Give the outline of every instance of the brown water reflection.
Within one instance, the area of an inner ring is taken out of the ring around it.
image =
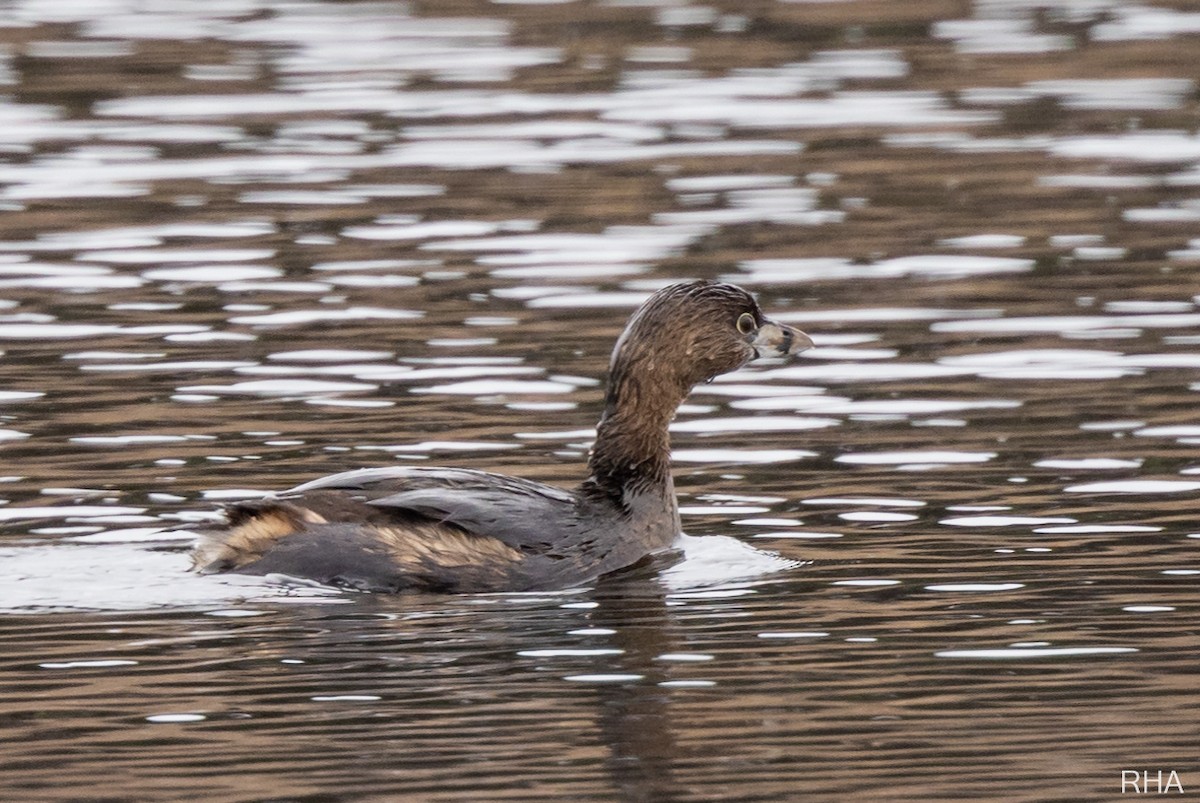
[[[1200,16],[1189,3],[809,2],[227,3],[8,4],[0,15],[0,490],[0,610],[4,797],[14,799],[471,800],[1099,799],[1121,795],[1121,770],[1177,770],[1187,791],[1200,783],[1195,757],[1196,549],[1200,139],[1196,135]],[[758,366],[698,390],[675,424],[676,475],[687,532],[686,560],[558,595],[378,599],[253,579],[192,577],[172,525],[206,520],[217,503],[358,466],[420,461],[473,466],[557,482],[577,479],[599,409],[606,356],[629,311],[655,287],[686,277],[721,277],[754,288],[770,315],[812,331],[819,347],[796,366]]]

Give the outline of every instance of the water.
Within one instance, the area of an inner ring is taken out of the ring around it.
[[[1198,543],[1200,144],[1196,131],[1200,14],[1181,1],[950,4],[598,2],[408,3],[112,2],[103,5],[13,1],[0,12],[0,616],[4,798],[27,800],[468,800],[1101,799],[1120,795],[1122,770],[1177,771],[1187,790],[1200,783],[1194,731]],[[686,560],[558,594],[384,598],[260,578],[189,575],[185,535],[162,528],[211,521],[218,505],[349,468],[410,463],[474,466],[558,483],[578,479],[600,405],[606,357],[630,310],[660,285],[695,277],[725,278],[755,290],[770,315],[810,331],[818,346],[793,365],[758,365],[696,390],[674,425],[675,469],[686,532]]]

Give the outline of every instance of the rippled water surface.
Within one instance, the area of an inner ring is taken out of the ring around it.
[[[1186,792],[1200,786],[1196,741],[1200,520],[1200,134],[1200,10],[1186,0],[690,3],[683,0],[360,2],[32,0],[0,3],[0,624],[5,800],[478,800],[1103,799],[1121,795],[1122,770],[1177,772]],[[794,364],[754,366],[696,390],[673,426],[686,558],[559,594],[386,598],[265,580],[187,574],[186,533],[162,529],[212,520],[219,505],[348,468],[416,463],[474,466],[563,484],[580,479],[612,343],[633,307],[664,283],[706,276],[752,288],[770,315],[810,331],[818,346]]]

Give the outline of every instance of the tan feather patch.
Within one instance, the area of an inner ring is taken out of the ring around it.
[[[254,561],[281,539],[303,528],[305,524],[325,524],[325,519],[311,510],[291,505],[254,512],[224,531],[202,533],[192,553],[193,569],[202,573],[214,573],[238,568]]]
[[[378,526],[369,527],[397,566],[408,567],[415,571],[434,567],[451,568],[482,565],[513,564],[521,562],[524,556],[517,550],[494,538],[475,535],[450,527],[433,523],[415,523],[400,527]]]

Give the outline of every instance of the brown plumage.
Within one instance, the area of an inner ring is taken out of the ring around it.
[[[753,298],[738,286],[709,282],[675,284],[656,293],[634,314],[612,352],[605,407],[588,461],[589,477],[573,492],[525,480],[466,469],[399,467],[357,470],[321,478],[274,497],[230,506],[227,527],[202,534],[192,557],[199,572],[279,573],[362,590],[399,592],[408,589],[450,592],[552,589],[584,584],[601,574],[631,565],[649,553],[668,547],[680,530],[671,472],[668,425],[693,385],[736,369],[760,355],[789,356],[812,345],[804,333],[765,319]]]

